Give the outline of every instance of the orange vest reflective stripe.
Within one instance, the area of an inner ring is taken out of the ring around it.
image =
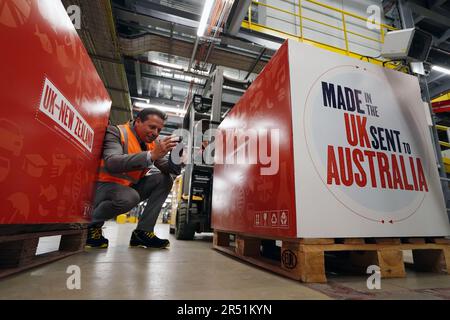
[[[148,169],[131,171],[120,173],[113,173],[109,172],[106,168],[104,159],[101,160],[98,177],[97,181],[104,182],[114,182],[123,185],[128,186],[132,184],[136,183],[147,173]],[[116,126],[119,128],[121,139],[121,143],[123,147],[123,154],[133,154],[143,152],[136,136],[131,128],[129,123],[125,124]],[[150,143],[147,143],[147,149],[151,151],[154,149],[154,142]]]

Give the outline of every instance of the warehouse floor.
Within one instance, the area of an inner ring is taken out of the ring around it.
[[[197,241],[177,241],[169,233],[168,225],[157,224],[157,235],[171,239],[171,249],[160,250],[135,248],[128,248],[129,237],[136,224],[118,224],[109,221],[103,231],[110,241],[110,247],[106,250],[91,250],[0,280],[0,299],[235,299],[450,299],[450,277],[444,274],[416,273],[408,270],[407,277],[402,279],[382,279],[380,291],[367,289],[365,276],[342,276],[330,275],[328,284],[311,284],[305,285],[252,266],[218,252],[212,249],[212,235],[196,235]],[[81,289],[68,290],[66,283],[70,274],[65,272],[70,265],[79,265],[81,272]],[[46,251],[54,244],[55,240],[49,239],[41,247]]]

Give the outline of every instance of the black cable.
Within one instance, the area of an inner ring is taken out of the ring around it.
[[[383,66],[384,68],[386,63],[395,62],[401,62],[404,60],[388,60],[383,62]]]
[[[370,61],[370,59],[376,59],[381,57],[381,54],[375,57],[369,56],[364,56],[366,55],[361,56],[360,60],[363,60],[363,58],[366,58],[369,63]]]

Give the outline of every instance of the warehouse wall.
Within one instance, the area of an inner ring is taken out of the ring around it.
[[[284,31],[296,35],[300,35],[300,25],[299,18],[286,13],[262,6],[254,6],[256,11],[254,14],[255,22],[275,29]],[[329,26],[324,26],[312,21],[303,20],[304,37],[341,48],[345,49],[344,33]],[[312,19],[317,20],[335,27],[342,28],[342,14],[304,0],[302,0],[302,16]],[[382,9],[381,0],[319,0],[319,2],[347,11],[354,13],[363,17],[368,17],[367,8],[371,5],[376,5],[380,8],[381,16],[383,16]],[[350,51],[369,56],[378,56],[381,48],[381,44],[376,42],[365,39],[348,33],[349,47]],[[367,28],[366,22],[352,17],[346,16],[346,24],[347,30],[364,35],[371,38],[380,39],[380,31]],[[298,0],[260,0],[259,2],[268,4],[290,12],[299,13]]]

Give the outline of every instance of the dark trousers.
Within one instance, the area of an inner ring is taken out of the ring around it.
[[[118,215],[128,212],[140,202],[147,199],[147,203],[137,225],[137,229],[145,231],[153,232],[160,211],[172,187],[173,180],[169,174],[164,174],[159,172],[144,177],[136,184],[129,187],[115,183],[105,182],[98,182],[96,186],[96,191],[94,201],[93,221],[90,226],[93,227],[101,227],[105,221],[114,218]]]

